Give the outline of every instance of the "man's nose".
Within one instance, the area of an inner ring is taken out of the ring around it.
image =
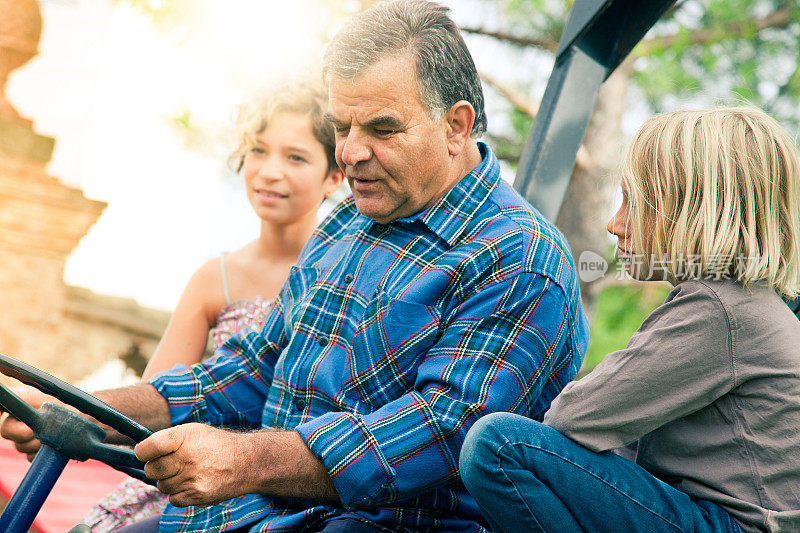
[[[371,149],[367,142],[367,139],[360,133],[351,129],[346,138],[340,141],[342,144],[341,159],[345,166],[353,166],[360,162],[366,161],[370,159],[372,155]]]

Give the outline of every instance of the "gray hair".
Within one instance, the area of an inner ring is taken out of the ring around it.
[[[326,83],[332,78],[347,80],[354,79],[380,60],[393,53],[410,52],[415,58],[421,99],[433,118],[440,118],[456,101],[465,100],[472,105],[476,114],[471,136],[476,138],[486,131],[487,122],[482,89],[473,60],[456,25],[448,15],[449,8],[426,0],[394,0],[380,3],[352,18],[334,38],[325,52],[323,73]]]

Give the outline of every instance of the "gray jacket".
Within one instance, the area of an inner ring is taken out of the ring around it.
[[[745,531],[800,532],[800,322],[773,291],[759,285],[746,290],[732,280],[714,281],[702,280],[681,282],[670,293],[665,302],[648,317],[623,350],[608,354],[601,364],[580,381],[570,383],[553,402],[543,421],[589,449],[600,451],[616,449],[638,441],[636,462],[655,476],[691,496],[711,501],[726,509]]]

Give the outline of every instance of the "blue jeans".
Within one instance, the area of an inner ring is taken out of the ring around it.
[[[522,416],[506,413],[495,413],[480,419],[468,433],[460,457],[460,468],[462,479],[484,513],[492,529],[497,532],[573,532],[610,533],[631,532],[654,533],[658,532],[741,533],[740,529],[727,512],[712,502],[694,499],[661,481],[636,464],[611,452],[595,453],[577,444],[550,427]]]

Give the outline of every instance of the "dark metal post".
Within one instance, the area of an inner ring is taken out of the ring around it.
[[[554,68],[549,80],[540,108],[521,158],[514,185],[517,190],[547,218],[555,221],[573,169],[576,154],[582,139],[602,83],[675,0],[576,0],[560,43]]]
[[[43,445],[36,454],[31,466],[0,517],[0,531],[7,533],[24,533],[28,531],[36,516],[68,462],[68,458],[47,445]]]

